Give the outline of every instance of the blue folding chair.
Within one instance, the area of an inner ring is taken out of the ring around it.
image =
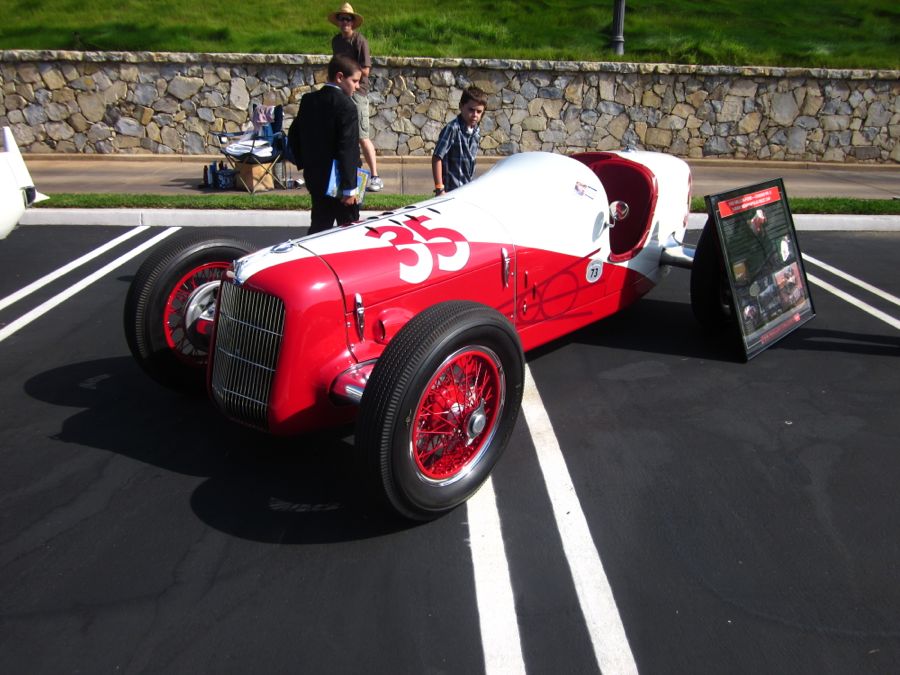
[[[254,104],[252,115],[253,120],[272,119],[267,123],[256,123],[253,130],[248,132],[220,133],[216,135],[219,142],[221,151],[235,172],[235,184],[245,189],[252,194],[277,187],[286,188],[290,182],[288,175],[289,169],[285,163],[287,146],[287,139],[283,129],[283,107],[279,105],[273,106],[271,111],[262,111]]]

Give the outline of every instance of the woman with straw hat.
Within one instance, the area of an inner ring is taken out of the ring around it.
[[[358,91],[352,97],[357,106],[359,117],[359,131],[360,147],[372,174],[366,190],[377,192],[383,188],[383,180],[378,176],[375,149],[369,135],[369,108],[367,96],[369,89],[369,74],[372,65],[368,42],[364,36],[356,30],[363,24],[363,17],[355,12],[351,4],[346,2],[337,10],[328,15],[328,20],[341,30],[332,40],[332,54],[347,56],[358,62],[362,70],[362,77]]]

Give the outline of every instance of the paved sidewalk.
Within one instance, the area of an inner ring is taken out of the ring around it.
[[[150,194],[213,194],[221,191],[200,188],[204,167],[220,156],[98,155],[50,155],[29,154],[24,157],[38,189],[46,194],[57,192],[84,193],[128,192]],[[712,194],[777,177],[783,178],[788,195],[794,197],[824,197],[829,196],[878,199],[900,198],[900,165],[860,165],[793,162],[761,162],[707,159],[688,161],[692,169],[694,195]],[[379,172],[385,183],[384,193],[415,194],[430,194],[433,188],[429,157],[379,157]],[[478,174],[483,173],[501,158],[483,156],[478,158]],[[277,190],[281,194],[292,192]]]
[[[223,193],[215,189],[201,187],[203,167],[220,156],[96,155],[29,155],[24,156],[38,190],[52,197],[53,193],[124,193],[202,195]],[[900,165],[844,165],[791,162],[758,162],[727,160],[691,160],[694,196],[704,196],[778,177],[784,178],[787,194],[791,197],[815,197],[830,196],[875,199],[900,199]],[[189,211],[146,209],[87,210],[40,208],[27,211],[21,224],[107,224],[252,226],[265,225],[302,227],[308,224],[308,213],[288,211]],[[379,157],[379,172],[385,183],[384,193],[430,195],[432,188],[430,157]],[[794,216],[798,228],[829,229],[900,229],[900,216],[872,217]],[[485,172],[501,158],[478,157],[478,174]],[[273,194],[297,194],[295,190],[276,190]]]

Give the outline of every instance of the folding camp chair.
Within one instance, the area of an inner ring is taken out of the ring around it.
[[[254,105],[252,114],[254,129],[248,132],[226,133],[217,133],[220,149],[235,173],[235,184],[253,193],[272,189],[276,186],[285,188],[289,185],[288,169],[284,161],[287,144],[286,134],[282,131],[283,123],[283,109],[281,105],[266,107]]]

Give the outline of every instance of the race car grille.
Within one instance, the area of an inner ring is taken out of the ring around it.
[[[270,391],[282,339],[285,312],[283,303],[279,298],[262,293],[245,289],[230,283],[222,283],[211,378],[211,387],[214,400],[226,415],[251,426],[264,430],[268,428],[267,415]]]

